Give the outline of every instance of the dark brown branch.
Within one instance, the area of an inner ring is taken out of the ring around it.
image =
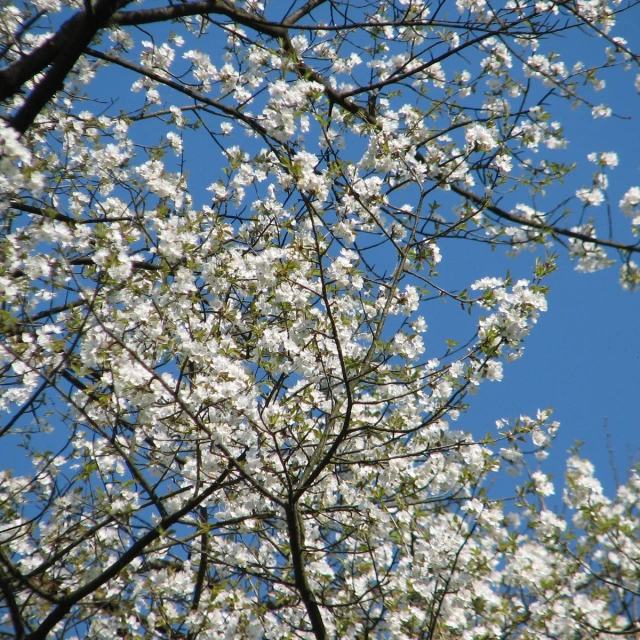
[[[147,270],[152,271],[157,271],[162,269],[162,267],[156,264],[150,262],[132,261],[131,265],[133,269]],[[70,259],[67,263],[73,266],[98,266],[91,257],[84,257],[82,258],[78,258]]]
[[[0,428],[0,437],[1,437],[8,433],[21,417],[31,409],[38,398],[47,388],[49,384],[48,380],[44,380],[12,417],[4,427]]]
[[[13,595],[12,589],[4,570],[0,567],[0,591],[7,604],[11,621],[14,628],[15,640],[22,640],[25,636],[25,630],[18,605]]]
[[[20,133],[24,134],[49,102],[62,87],[71,70],[99,30],[105,27],[115,12],[133,0],[97,0],[92,6],[92,12],[85,11],[71,18],[72,26],[67,25],[65,32],[59,39],[52,50],[48,49],[38,57],[36,65],[26,65],[25,70],[32,72],[34,67],[38,69],[28,79],[49,65],[48,70],[19,110],[10,120],[10,125]],[[12,91],[9,95],[13,95],[16,91],[14,79]],[[23,80],[24,73],[16,75],[18,80]]]
[[[256,15],[241,9],[226,0],[206,0],[197,2],[146,10],[119,12],[113,16],[112,23],[122,26],[146,24],[154,22],[165,21],[194,15],[213,14],[224,15],[237,23],[255,30],[261,33],[277,38],[286,36],[286,29],[279,24],[270,22]]]
[[[365,29],[389,27],[434,27],[452,29],[461,28],[461,22],[453,20],[397,20],[374,22],[348,22],[335,24],[296,24],[300,19],[328,0],[312,0],[281,22],[274,22],[240,9],[223,0],[202,0],[195,2],[186,2],[180,5],[172,5],[156,8],[117,12],[113,17],[111,23],[120,26],[134,26],[172,20],[199,15],[219,14],[228,17],[239,24],[249,27],[258,32],[280,38],[288,27],[305,31],[325,31],[338,32],[354,29]],[[464,26],[483,33],[490,30],[484,22],[467,23]]]
[[[200,552],[200,558],[197,577],[191,608],[194,611],[198,609],[204,586],[208,564],[209,540],[209,535],[207,529],[207,512],[206,507],[200,507],[200,517],[202,529],[200,540],[201,547]]]
[[[52,209],[44,209],[16,201],[11,201],[9,204],[10,208],[29,213],[54,220],[64,222],[68,224],[77,224],[78,220],[64,214],[58,212]]]
[[[40,320],[47,319],[55,315],[86,304],[86,300],[76,300],[71,302],[48,309],[27,317],[17,320],[15,326],[7,326],[9,327],[0,326],[0,335],[3,337],[15,335],[24,332],[28,326],[32,326]],[[13,324],[13,321],[9,321],[9,324]]]
[[[285,19],[283,23],[287,26],[292,26],[296,24],[299,20],[307,15],[316,8],[328,1],[326,0],[308,0],[308,2],[299,9],[291,14],[288,18]]]
[[[162,270],[162,267],[156,264],[150,262],[132,261],[131,264],[132,269],[137,270],[157,271]],[[72,266],[98,266],[91,257],[83,257],[70,259],[65,263]],[[26,273],[22,270],[18,269],[10,273],[12,278],[21,278],[26,276]],[[173,275],[173,269],[169,267],[169,273]]]
[[[129,221],[133,219],[131,216],[114,216],[98,218],[73,218],[57,211],[50,207],[45,209],[17,201],[10,201],[9,207],[13,209],[72,225],[107,223]],[[131,120],[140,120],[157,116],[160,112],[131,118]],[[183,107],[182,110],[194,109],[199,107]],[[165,113],[171,113],[168,109]]]
[[[164,22],[197,15],[205,15],[218,12],[217,10],[220,4],[219,0],[206,0],[197,2],[190,2],[178,5],[173,5],[156,8],[117,12],[112,18],[111,23],[120,26],[134,26],[159,22]]]
[[[15,582],[21,586],[23,590],[36,594],[51,604],[55,605],[60,602],[60,598],[56,597],[58,589],[50,589],[52,581],[40,580],[36,577],[32,578],[25,576],[16,568],[0,547],[0,564],[4,566],[5,570]],[[20,590],[14,588],[12,592],[15,593]],[[48,589],[43,587],[50,587]]]
[[[62,25],[56,34],[37,48],[17,60],[0,71],[0,101],[7,99],[18,93],[24,84],[46,68],[63,48],[72,40],[75,32],[80,26],[84,18],[84,13],[80,11]]]
[[[300,516],[296,503],[286,506],[286,514],[294,577],[295,586],[306,609],[316,640],[325,640],[327,636],[326,630],[320,609],[307,580],[304,555],[304,535]]]
[[[543,222],[522,217],[506,211],[482,197],[455,184],[449,184],[450,188],[454,192],[477,205],[495,214],[501,219],[506,220],[520,225],[534,228],[544,232],[551,233],[555,235],[567,237],[595,244],[601,246],[605,246],[616,249],[623,252],[634,253],[640,253],[640,244],[631,245],[604,239],[592,237],[586,234],[547,224]]]

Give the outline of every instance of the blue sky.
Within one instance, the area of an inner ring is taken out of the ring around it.
[[[620,481],[624,481],[631,466],[640,461],[640,294],[623,291],[618,282],[619,264],[599,273],[584,274],[574,271],[571,263],[561,254],[558,271],[550,276],[549,310],[543,315],[527,340],[523,358],[506,366],[504,381],[481,387],[464,421],[464,427],[482,435],[494,419],[534,413],[537,408],[554,407],[554,418],[562,423],[550,456],[541,468],[555,476],[557,494],[561,485],[567,452],[577,441],[585,442],[580,452],[595,464],[597,477],[602,481],[609,496],[616,489],[605,429],[609,430],[613,459]],[[564,108],[554,111],[563,124],[569,144],[563,155],[584,165],[589,152],[616,151],[621,164],[609,173],[614,234],[619,240],[632,241],[628,220],[617,208],[618,201],[629,187],[640,184],[640,98],[632,86],[637,70],[616,69],[602,76],[608,81],[606,89],[592,96],[594,101],[608,103],[620,117],[593,119],[586,108],[570,111]],[[600,49],[601,40],[583,40],[584,46],[576,46],[571,40],[559,49],[569,62]],[[639,47],[637,11],[621,20],[615,34],[625,36],[634,51]],[[582,185],[572,177],[562,189],[567,196]],[[607,212],[603,206],[586,213],[602,221]]]
[[[615,487],[605,432],[607,426],[620,480],[624,480],[631,464],[640,461],[640,363],[639,302],[637,296],[623,291],[618,286],[615,270],[586,275],[573,272],[565,260],[561,270],[550,277],[549,311],[543,315],[527,340],[523,358],[505,367],[505,376],[502,382],[483,385],[461,423],[477,435],[485,434],[495,419],[523,414],[534,415],[537,408],[554,407],[554,418],[562,423],[549,458],[541,467],[557,480],[562,480],[567,452],[577,440],[585,442],[581,453],[595,464],[598,478],[603,482],[610,496]],[[562,484],[557,481],[556,492]]]

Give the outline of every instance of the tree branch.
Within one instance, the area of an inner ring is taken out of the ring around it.
[[[286,515],[294,576],[295,586],[305,606],[316,640],[325,640],[327,636],[326,630],[320,609],[307,580],[304,555],[304,537],[301,519],[296,502],[285,507]]]
[[[84,11],[70,20],[62,34],[55,40],[54,45],[35,56],[14,79],[9,95],[16,92],[16,82],[22,84],[47,66],[51,65],[44,77],[33,90],[17,113],[9,121],[12,127],[21,134],[25,133],[51,99],[63,86],[65,80],[84,51],[99,30],[105,27],[115,12],[133,0],[97,0],[92,6],[92,12]]]
[[[451,190],[459,195],[479,206],[493,213],[502,219],[524,226],[532,227],[545,232],[576,239],[582,241],[612,248],[625,252],[632,253],[640,253],[640,242],[633,245],[626,244],[604,239],[592,237],[586,234],[559,227],[534,220],[525,218],[509,212],[492,203],[487,199],[477,195],[474,193],[455,184],[449,184]]]
[[[131,264],[133,269],[138,269],[142,270],[155,271],[162,270],[161,266],[150,262],[132,261]],[[68,263],[73,266],[98,266],[91,257],[83,257],[81,258],[74,258],[69,260]]]
[[[255,131],[261,135],[267,136],[267,132],[256,120],[249,117],[233,107],[230,107],[216,100],[211,99],[204,96],[198,92],[142,67],[135,65],[110,54],[93,49],[87,48],[86,53],[94,57],[110,62],[144,76],[171,88],[200,102],[216,109],[231,117],[243,122]]]
[[[208,15],[213,14],[224,15],[237,23],[255,30],[266,35],[278,38],[286,36],[286,29],[279,24],[270,22],[256,15],[242,9],[225,0],[207,0],[197,2],[146,10],[119,12],[113,16],[112,23],[122,26],[146,24],[196,15]]]
[[[22,640],[25,636],[24,624],[21,617],[19,608],[7,579],[4,569],[0,565],[0,590],[8,606],[10,618],[14,628],[15,640]]]
[[[9,206],[10,208],[40,216],[69,224],[77,224],[78,220],[66,215],[51,209],[47,210],[17,201],[10,201]]]
[[[291,14],[290,16],[283,21],[283,24],[287,26],[292,26],[296,23],[303,17],[309,14],[316,8],[327,2],[327,0],[308,0],[308,2],[299,9]]]
[[[84,18],[84,11],[76,14],[62,25],[56,34],[37,48],[26,54],[0,71],[0,101],[6,100],[16,94],[26,82],[44,70],[64,47],[73,39],[76,30],[80,28]]]

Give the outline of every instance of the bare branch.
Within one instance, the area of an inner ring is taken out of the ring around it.
[[[593,237],[583,233],[551,225],[546,224],[537,220],[528,219],[509,212],[499,207],[486,198],[483,198],[470,191],[455,184],[450,184],[451,190],[484,209],[488,210],[496,215],[501,219],[528,227],[534,228],[549,233],[599,245],[613,248],[623,252],[632,253],[640,253],[640,242],[635,244],[627,244],[601,238]]]

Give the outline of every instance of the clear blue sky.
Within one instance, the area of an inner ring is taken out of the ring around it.
[[[462,424],[478,436],[484,434],[496,418],[533,415],[537,408],[554,407],[554,418],[562,423],[550,456],[541,468],[553,474],[559,495],[568,450],[577,440],[585,442],[581,452],[595,464],[597,474],[610,496],[615,487],[605,430],[607,424],[619,477],[623,482],[631,465],[640,462],[640,293],[623,292],[618,282],[619,264],[596,274],[577,273],[562,252],[558,271],[547,279],[551,287],[548,312],[542,315],[526,342],[525,354],[520,360],[505,366],[504,381],[482,386]],[[593,119],[586,108],[570,111],[564,107],[554,113],[562,122],[569,144],[563,154],[567,160],[587,165],[586,155],[593,151],[616,151],[621,164],[609,174],[614,233],[620,240],[630,241],[629,222],[617,208],[619,199],[629,187],[640,184],[640,98],[633,86],[636,70],[626,73],[618,69],[603,75],[607,82],[606,90],[590,95],[596,103],[606,102],[623,118]],[[563,47],[553,43],[566,57],[567,62],[601,60],[602,41],[582,39],[584,46],[577,46],[570,38]],[[637,8],[632,15],[627,15],[615,33],[626,38],[634,51],[640,50],[640,18]],[[528,256],[523,254],[509,265],[520,278]],[[562,189],[567,196],[584,184],[572,177]],[[605,221],[606,209],[602,206],[588,211],[596,220]],[[496,265],[496,275],[500,275],[497,258],[490,258]]]

